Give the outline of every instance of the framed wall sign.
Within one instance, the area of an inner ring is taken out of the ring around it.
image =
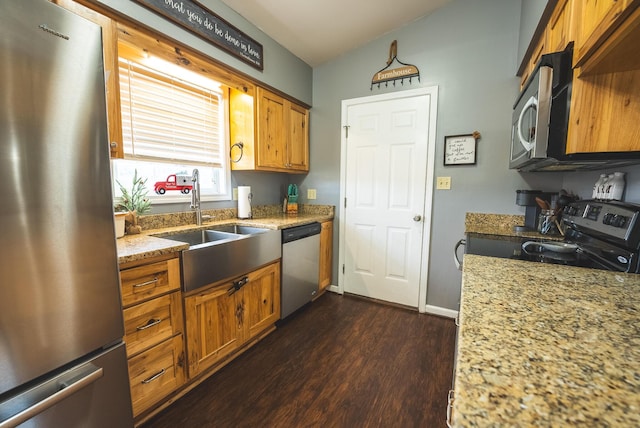
[[[213,12],[204,7],[194,0],[134,0],[167,19],[179,25],[229,53],[249,65],[261,71],[263,70],[263,46]]]
[[[466,135],[459,135],[445,136],[444,141],[444,166],[455,165],[472,165],[476,164],[476,155],[477,141],[474,134],[470,134]]]

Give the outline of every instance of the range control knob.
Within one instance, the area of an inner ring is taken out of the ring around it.
[[[602,222],[603,224],[608,225],[612,225],[615,215],[610,213],[606,213],[603,217]]]
[[[627,217],[620,215],[615,215],[613,220],[612,225],[616,227],[621,228],[625,227],[626,223],[627,223],[628,217]]]
[[[564,214],[568,215],[569,216],[575,216],[578,212],[578,208],[573,206],[567,205],[564,209]]]

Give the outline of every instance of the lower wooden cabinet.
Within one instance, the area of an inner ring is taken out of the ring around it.
[[[174,292],[128,308],[124,310],[125,332],[125,341],[128,356],[134,355],[164,340],[181,333],[183,328],[181,293]]]
[[[130,385],[134,417],[158,402],[184,384],[185,380],[184,361],[184,352],[183,335],[179,334],[166,340],[155,346],[129,359],[129,367]]]
[[[280,317],[280,261],[271,264],[233,280],[216,284],[184,299],[186,318],[186,332],[188,364],[188,374],[191,379],[211,367],[236,351],[250,340],[274,325]]]
[[[333,221],[329,220],[321,223],[320,243],[319,280],[319,291],[322,292],[332,283],[332,270],[333,226]]]
[[[180,288],[180,266],[178,258],[154,259],[142,265],[121,266],[121,289],[131,392],[134,416],[139,423],[147,419],[161,408],[163,404],[184,394],[189,388],[189,382],[199,382],[214,371],[213,367],[231,359],[235,353],[241,351],[275,328],[275,323],[280,317],[280,285],[281,265],[279,260],[233,280],[217,283],[184,298]],[[204,373],[198,380],[193,378]]]
[[[170,258],[128,268],[121,268],[121,292],[123,303],[123,315],[125,327],[125,341],[128,359],[129,375],[134,417],[138,416],[158,403],[185,383],[185,363],[182,294],[180,290],[180,267],[178,258]]]

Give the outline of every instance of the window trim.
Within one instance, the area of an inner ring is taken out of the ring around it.
[[[203,194],[201,198],[202,202],[228,201],[232,200],[231,166],[228,160],[228,156],[230,144],[230,113],[229,88],[223,81],[216,76],[209,75],[205,73],[197,73],[192,67],[184,66],[185,69],[192,73],[196,73],[220,83],[220,89],[218,93],[220,97],[219,108],[221,119],[220,127],[221,131],[220,145],[221,149],[220,157],[221,165],[217,167],[223,172],[221,177],[224,181],[224,185],[220,189],[220,193],[216,194]],[[190,202],[191,194],[186,195],[178,193],[167,195],[156,195],[152,187],[154,183],[146,183],[149,190],[148,197],[152,202],[152,204],[167,204],[186,203]],[[121,57],[127,60],[135,63],[146,55],[139,54],[144,50],[138,47],[133,47],[127,44],[124,45],[119,42]],[[193,168],[215,168],[215,166],[202,164],[202,165],[193,164]],[[135,161],[144,161],[143,159],[133,158],[125,156],[123,159]],[[177,78],[175,80],[180,81],[183,79]],[[114,179],[114,188],[117,186]],[[187,81],[186,85],[191,86]]]

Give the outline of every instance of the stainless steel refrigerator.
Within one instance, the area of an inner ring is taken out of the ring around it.
[[[100,27],[44,0],[0,0],[0,427],[22,426],[29,427],[127,427],[133,425],[124,343],[108,151],[104,73]]]

